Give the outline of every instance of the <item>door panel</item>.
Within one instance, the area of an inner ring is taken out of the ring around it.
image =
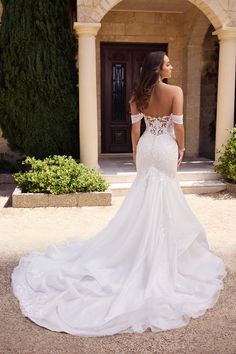
[[[129,108],[129,100],[133,89],[138,81],[143,60],[146,54],[151,51],[163,50],[167,52],[167,45],[163,44],[145,44],[101,43],[101,116],[102,138],[102,153],[127,153],[132,152],[131,131],[131,122]],[[142,121],[141,134],[145,129],[145,123]]]

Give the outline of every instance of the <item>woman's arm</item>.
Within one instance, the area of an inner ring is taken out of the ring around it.
[[[133,153],[133,157],[134,163],[136,160],[136,155],[137,145],[140,137],[140,133],[141,121],[139,121],[137,122],[132,124],[131,132],[132,148]],[[135,101],[131,101],[130,104],[131,115],[135,115],[140,113],[139,112],[136,105]]]
[[[179,153],[177,165],[179,166],[182,160],[184,154],[185,148],[185,134],[184,125],[182,124],[178,124],[174,122],[174,130],[179,151]],[[181,88],[176,86],[173,100],[173,104],[172,113],[175,115],[179,116],[183,115],[183,92]]]

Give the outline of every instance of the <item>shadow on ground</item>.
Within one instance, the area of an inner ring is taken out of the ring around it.
[[[207,193],[195,195],[198,196],[199,198],[203,197],[202,198],[208,197],[216,200],[220,200],[235,199],[236,201],[236,193],[229,192],[225,191],[220,191],[222,192],[212,193]]]

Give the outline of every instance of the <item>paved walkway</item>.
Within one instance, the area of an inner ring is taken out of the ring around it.
[[[226,193],[219,193],[214,195],[186,195],[186,198],[192,209],[206,229],[210,248],[214,253],[223,258],[228,270],[228,274],[225,280],[225,286],[216,305],[202,316],[196,319],[192,319],[186,327],[170,331],[155,333],[148,331],[142,334],[123,334],[105,337],[90,338],[73,336],[63,333],[54,333],[38,326],[22,316],[17,301],[11,293],[10,284],[10,276],[20,257],[34,250],[43,250],[50,244],[63,242],[66,238],[75,236],[88,237],[94,235],[105,226],[115,214],[123,201],[124,197],[113,197],[113,205],[109,207],[57,208],[16,209],[10,207],[0,208],[0,322],[1,326],[0,337],[0,354],[101,354],[105,353],[114,354],[137,354],[141,353],[150,354],[158,353],[165,354],[236,354],[236,348],[236,243],[236,197]],[[6,189],[1,194],[7,194]]]

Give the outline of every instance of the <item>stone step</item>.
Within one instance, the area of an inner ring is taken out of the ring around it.
[[[221,191],[226,190],[227,187],[225,182],[221,180],[203,180],[201,181],[180,181],[180,185],[182,189],[185,194],[197,194],[212,193],[216,193]]]
[[[219,180],[221,177],[222,179],[221,175],[213,171],[180,171],[182,172],[177,172],[177,174],[179,181],[193,181],[212,180]],[[107,182],[112,183],[118,184],[121,183],[132,183],[134,180],[137,174],[137,172],[120,172],[122,173],[112,174],[103,174],[103,175],[107,181]]]
[[[0,184],[16,184],[16,182],[14,178],[13,178],[11,174],[7,173],[0,173]]]
[[[199,180],[197,181],[180,181],[180,185],[182,189],[185,194],[194,194],[213,193],[219,192],[225,190],[226,190],[226,183],[223,182],[219,180]],[[132,184],[133,183],[111,183],[109,188],[112,192],[113,197],[114,196],[125,196],[128,192]]]

